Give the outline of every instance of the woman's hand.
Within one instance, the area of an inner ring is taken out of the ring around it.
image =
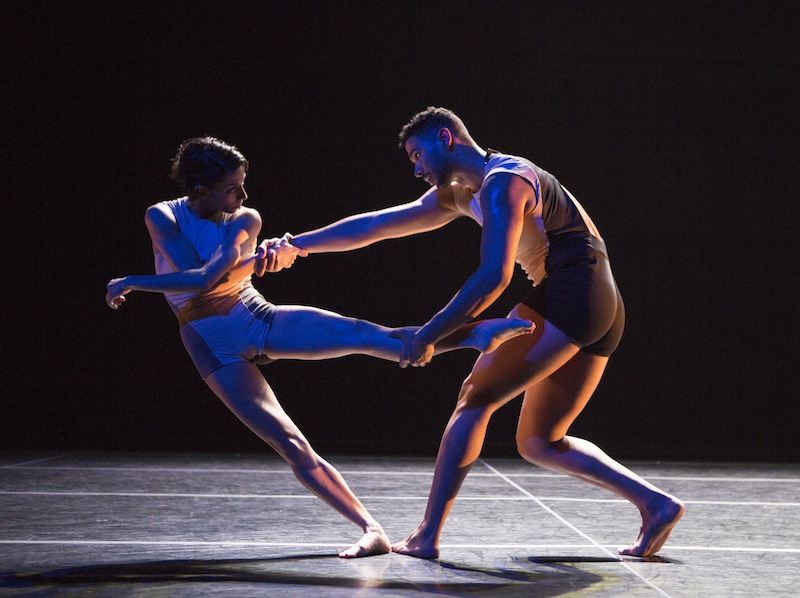
[[[275,238],[264,240],[258,247],[256,263],[254,270],[255,276],[262,276],[267,272],[277,272],[283,269],[292,267],[297,257],[306,257],[308,252],[291,244],[292,234],[286,233],[281,239]]]
[[[426,339],[422,327],[415,334],[402,337],[403,342],[403,346],[401,350],[399,364],[402,369],[410,365],[414,367],[423,367],[429,363],[433,357],[434,353],[434,344]]]
[[[126,300],[125,295],[130,292],[130,289],[126,288],[126,278],[114,278],[107,284],[106,303],[113,309],[118,309]]]

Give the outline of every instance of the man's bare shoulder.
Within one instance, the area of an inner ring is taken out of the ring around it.
[[[535,198],[534,190],[529,182],[519,175],[511,172],[497,172],[489,175],[484,181],[481,197],[494,201],[527,202]]]

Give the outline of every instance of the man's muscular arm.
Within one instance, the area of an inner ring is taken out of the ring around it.
[[[530,186],[519,177],[509,174],[497,174],[486,180],[481,197],[481,207],[484,219],[481,241],[481,259],[477,270],[469,277],[447,305],[422,326],[413,337],[405,341],[401,354],[400,365],[425,365],[432,357],[435,343],[478,315],[495,301],[511,281],[515,266],[515,256],[522,230],[524,215],[534,198]]]
[[[403,237],[440,228],[461,215],[459,212],[443,207],[438,200],[438,194],[449,192],[432,188],[417,200],[397,206],[347,217],[321,228],[295,235],[286,234],[275,247],[279,255],[283,248],[298,248],[305,252],[302,256],[312,253],[339,252],[361,248],[382,240]],[[263,273],[257,265],[255,274],[260,275]]]

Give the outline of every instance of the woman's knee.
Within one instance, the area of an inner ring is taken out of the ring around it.
[[[288,464],[294,468],[310,468],[316,466],[317,462],[317,457],[315,452],[305,437],[300,434],[287,434],[280,437],[268,439],[267,442]]]

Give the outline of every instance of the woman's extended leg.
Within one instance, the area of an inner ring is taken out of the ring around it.
[[[339,555],[345,558],[369,556],[388,552],[390,547],[388,538],[381,527],[349,488],[340,473],[315,452],[301,432],[280,405],[272,390],[256,366],[245,361],[223,366],[206,377],[206,383],[236,416],[286,460],[301,483],[313,493],[362,529],[364,533],[361,539],[353,546]]]
[[[470,468],[480,455],[490,417],[501,406],[522,392],[529,385],[547,376],[575,355],[579,349],[565,335],[544,320],[530,308],[520,305],[511,313],[512,317],[528,318],[536,323],[534,334],[514,339],[503,344],[492,354],[484,354],[479,357],[471,373],[462,386],[457,405],[442,438],[436,463],[433,481],[424,517],[418,527],[402,542],[393,546],[393,551],[423,558],[437,558],[439,553],[438,540],[447,515]]]
[[[633,544],[619,550],[622,554],[638,556],[654,555],[662,546],[684,511],[683,504],[676,498],[660,490],[608,456],[594,444],[584,439],[566,436],[567,430],[591,397],[604,371],[608,358],[580,352],[555,373],[527,389],[521,411],[517,433],[518,450],[525,459],[542,467],[568,474],[611,491],[627,499],[639,509],[643,521],[639,536]]]
[[[273,359],[291,359],[314,360],[334,358],[355,354],[363,354],[398,362],[404,334],[413,334],[415,327],[392,328],[376,324],[366,320],[343,316],[334,312],[313,307],[299,306],[279,306],[274,316],[267,340],[267,355]],[[512,338],[529,333],[534,329],[530,321],[518,318],[498,318],[475,322],[465,326],[437,344],[436,353],[462,348],[473,348],[481,352],[492,352],[502,343]]]

